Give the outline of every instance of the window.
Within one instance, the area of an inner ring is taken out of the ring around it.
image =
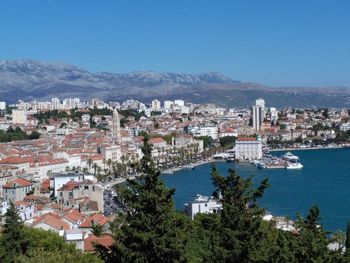
[[[84,190],[88,190],[89,188],[89,186],[84,186]]]
[[[95,191],[95,186],[93,186],[92,189],[92,191]]]

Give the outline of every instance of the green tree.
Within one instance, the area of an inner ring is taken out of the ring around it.
[[[227,177],[222,176],[215,167],[213,167],[212,176],[215,189],[213,196],[219,199],[222,204],[222,210],[220,214],[220,224],[217,230],[217,240],[212,248],[211,262],[254,262],[255,250],[259,248],[259,244],[266,238],[266,232],[262,231],[261,223],[264,210],[258,206],[257,202],[263,195],[265,190],[268,186],[268,181],[265,177],[257,189],[252,189],[252,177],[245,179],[239,176],[234,170],[230,169]]]
[[[185,216],[178,213],[175,210],[172,198],[175,190],[166,188],[163,181],[159,178],[160,172],[155,166],[151,156],[151,148],[146,138],[143,149],[144,156],[141,161],[141,167],[143,176],[140,180],[128,181],[128,187],[123,188],[122,195],[124,202],[127,207],[127,211],[125,215],[119,215],[115,222],[117,226],[114,231],[116,242],[116,247],[113,252],[112,256],[116,262],[185,262],[185,247],[187,239],[186,228],[188,220]]]
[[[5,222],[2,233],[0,241],[1,248],[0,249],[0,262],[14,262],[14,258],[19,255],[27,253],[29,241],[23,230],[24,226],[22,221],[17,212],[15,205],[10,201],[10,205],[5,215]]]
[[[295,252],[296,258],[298,262],[312,263],[319,262],[336,262],[332,258],[336,256],[335,253],[331,252],[328,248],[330,241],[327,236],[328,234],[319,223],[320,219],[320,211],[318,206],[312,206],[309,211],[309,213],[305,219],[302,219],[299,215],[296,224],[298,231],[297,244]]]

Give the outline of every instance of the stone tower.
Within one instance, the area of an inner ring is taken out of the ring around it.
[[[118,109],[114,109],[113,113],[112,122],[111,133],[112,131],[112,139],[114,144],[119,143],[120,143],[121,138],[120,129],[120,121],[119,114],[117,110]]]

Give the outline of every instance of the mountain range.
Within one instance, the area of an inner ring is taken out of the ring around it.
[[[268,105],[279,107],[350,107],[350,88],[342,87],[329,87],[325,88],[311,87],[270,87],[255,83],[238,81],[216,72],[197,74],[161,73],[150,71],[137,71],[124,74],[104,72],[93,73],[79,67],[63,63],[49,63],[32,60],[0,60],[0,99],[12,103],[16,102],[20,99],[25,100],[48,100],[54,97],[62,98],[71,97],[78,97],[82,99],[100,98],[106,101],[122,101],[128,99],[136,99],[147,103],[156,98],[160,100],[171,99],[181,99],[196,103],[214,103],[224,106],[241,107],[253,104],[256,98],[264,97]]]

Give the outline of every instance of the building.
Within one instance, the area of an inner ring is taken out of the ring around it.
[[[253,160],[257,160],[262,158],[262,143],[260,139],[261,138],[239,138],[236,140],[235,149],[235,158],[238,160],[244,161],[249,160],[249,161]]]
[[[174,103],[173,101],[165,100],[164,103],[164,108],[167,109],[171,109],[173,107]]]
[[[25,179],[21,178],[17,178],[13,180],[8,182],[7,184],[3,185],[3,201],[9,202],[10,201],[14,202],[21,201],[25,198],[27,194],[31,193],[33,190],[33,183]]]
[[[176,100],[175,99],[174,104],[180,107],[183,107],[185,104],[186,103],[182,100]]]
[[[339,126],[340,131],[346,132],[350,130],[350,123],[348,122],[349,123],[344,123]]]
[[[21,124],[26,125],[27,118],[25,110],[13,110],[12,113],[12,120],[13,124]]]
[[[114,144],[119,143],[120,143],[121,138],[120,127],[120,119],[119,114],[117,109],[116,108],[113,112],[112,121],[112,125],[111,130],[112,134],[112,139]]]
[[[222,208],[222,204],[212,197],[203,196],[201,195],[197,195],[194,201],[188,202],[190,203],[185,204],[185,213],[193,219],[194,219],[195,215],[199,213],[219,213]]]
[[[0,101],[0,110],[6,110],[6,102],[4,101]]]
[[[218,127],[216,126],[212,126],[207,125],[203,126],[196,126],[188,127],[188,132],[192,134],[195,137],[208,136],[212,138],[213,140],[217,140],[218,138]]]
[[[255,131],[260,131],[261,127],[262,120],[261,115],[262,117],[262,108],[258,106],[252,106],[252,121],[253,127]]]
[[[160,110],[161,109],[161,105],[160,101],[156,99],[157,100],[153,100],[152,103],[151,108],[154,110]]]

